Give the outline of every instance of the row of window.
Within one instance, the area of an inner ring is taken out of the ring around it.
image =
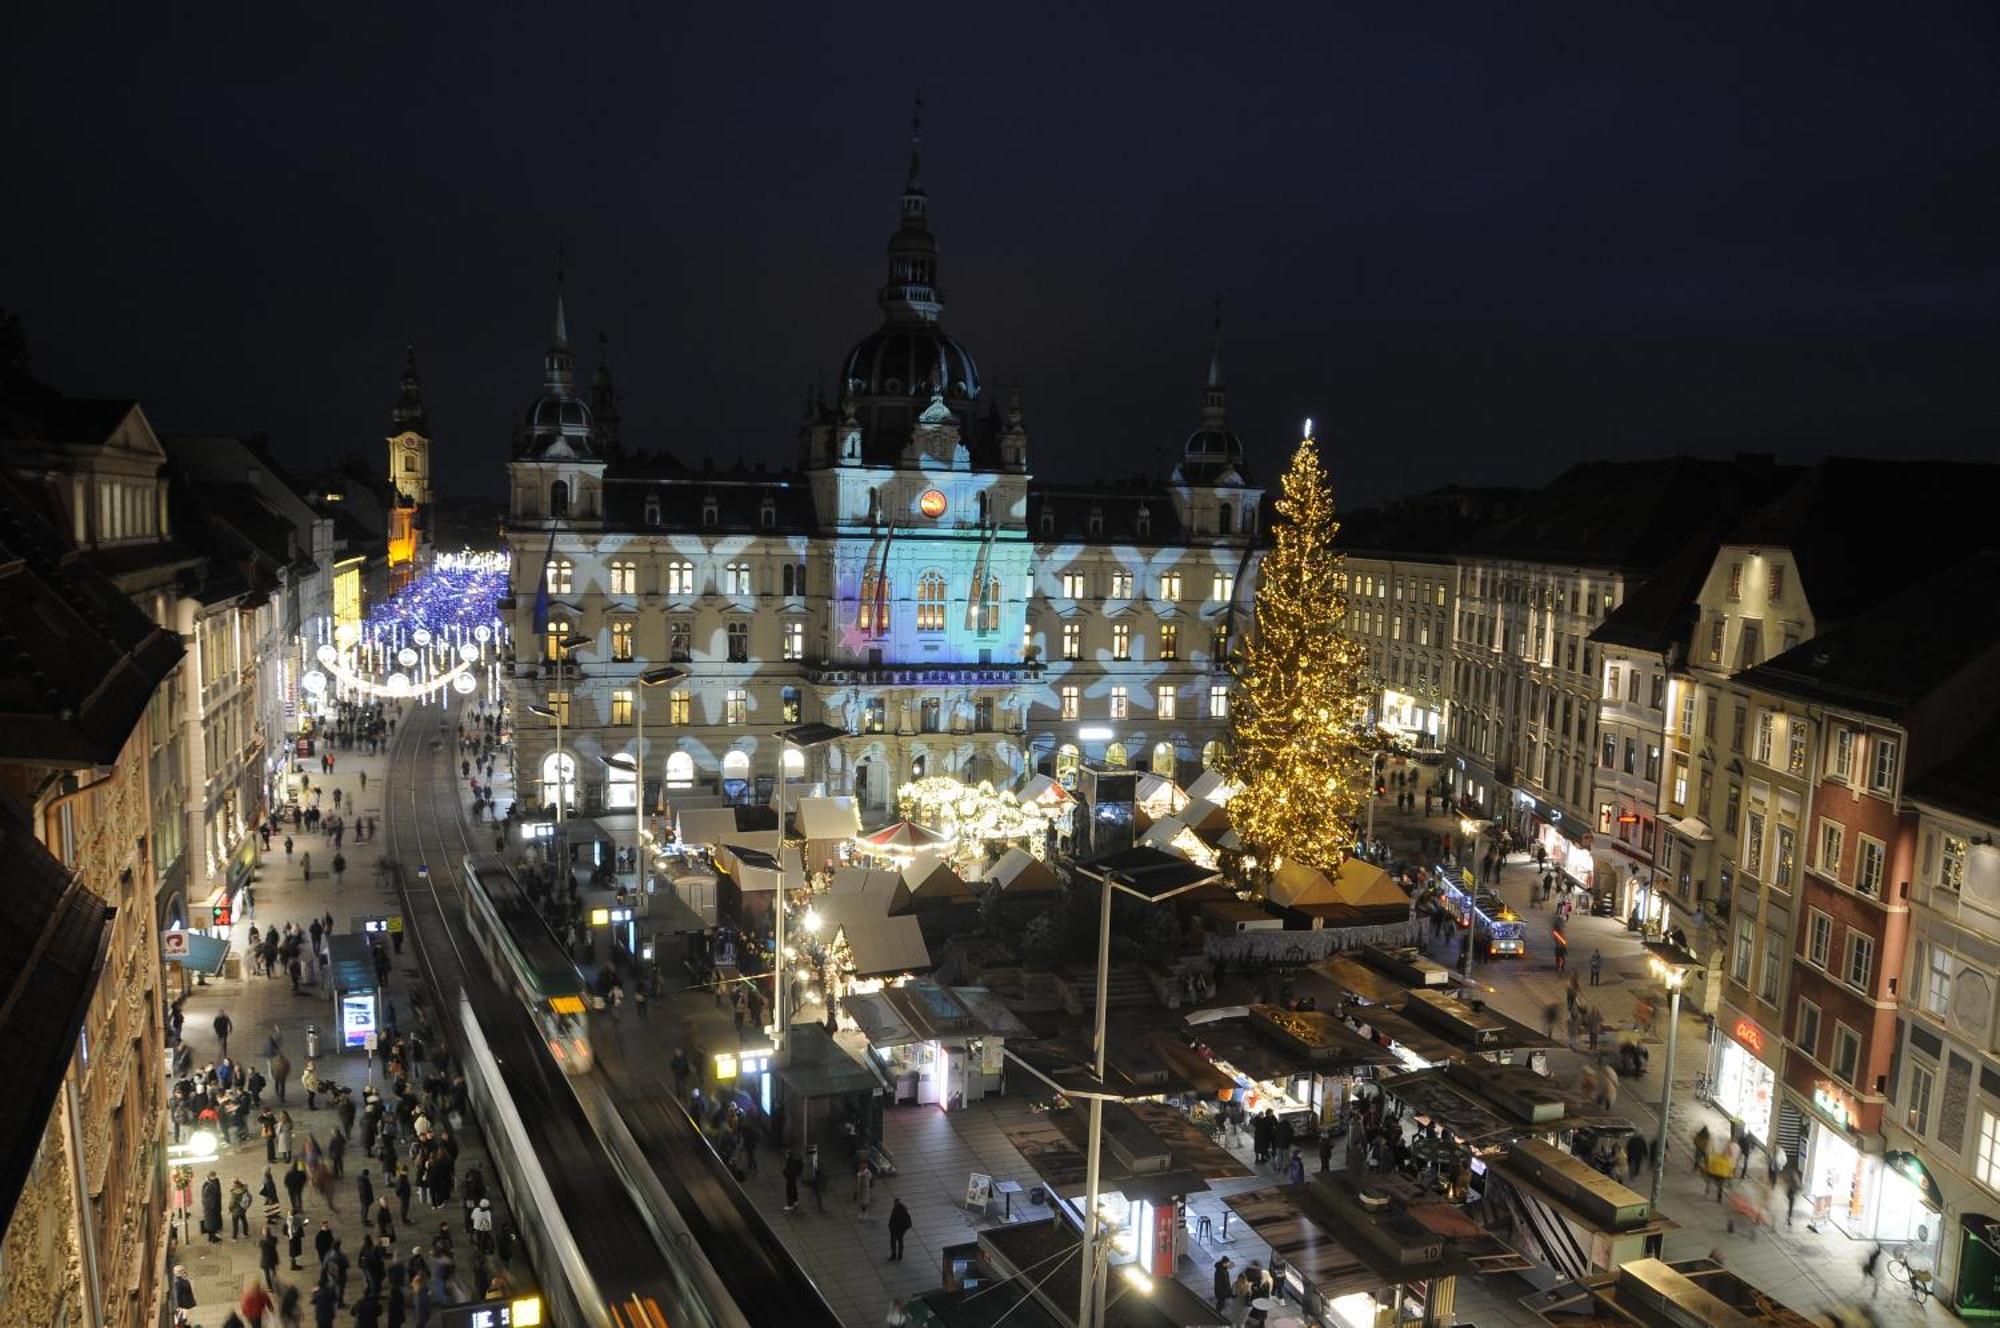
[[[1085,623],[1078,621],[1067,621],[1060,625],[1059,647],[1061,660],[1074,661],[1083,659]],[[1155,660],[1170,661],[1181,659],[1180,623],[1164,622],[1157,626]],[[1129,623],[1115,622],[1110,626],[1110,659],[1122,662],[1134,660],[1134,637]],[[1227,657],[1230,637],[1228,622],[1219,622],[1210,630],[1211,658],[1219,660]]]
[[[1443,579],[1392,577],[1358,572],[1337,574],[1336,586],[1356,597],[1366,599],[1389,599],[1442,607],[1446,604],[1447,584]]]
[[[687,620],[673,620],[668,623],[668,661],[675,663],[693,662],[694,623]],[[636,623],[629,619],[614,619],[610,626],[612,662],[629,663],[635,660]],[[750,623],[746,620],[726,622],[724,662],[750,663]],[[805,659],[805,621],[789,618],[780,625],[781,660],[798,661]],[[572,652],[562,644],[574,631],[567,619],[552,617],[547,625],[543,652],[545,660],[554,661],[570,658]]]
[[[1178,688],[1172,684],[1159,684],[1154,687],[1154,710],[1156,718],[1163,720],[1178,719]],[[1076,684],[1064,684],[1059,689],[1060,717],[1065,720],[1081,719],[1081,687]],[[1109,689],[1107,718],[1118,720],[1130,719],[1130,692],[1125,685],[1114,685]],[[1207,718],[1214,719],[1227,718],[1229,711],[1229,688],[1222,684],[1215,684],[1209,688]]]
[[[1061,597],[1073,600],[1090,599],[1096,577],[1090,569],[1073,568],[1060,572],[1058,582]],[[1114,600],[1134,598],[1135,574],[1129,569],[1117,566],[1105,574],[1106,598]],[[1183,592],[1183,574],[1179,571],[1165,571],[1156,575],[1150,588],[1158,601],[1179,602]],[[1234,599],[1236,578],[1233,573],[1216,571],[1211,578],[1209,602],[1227,603]],[[1037,574],[1031,569],[1028,573],[1027,595],[1032,599],[1038,592]]]

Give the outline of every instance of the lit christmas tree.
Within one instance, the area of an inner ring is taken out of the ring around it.
[[[1332,543],[1338,529],[1333,498],[1309,426],[1282,481],[1274,546],[1260,564],[1252,629],[1232,664],[1237,683],[1231,702],[1232,747],[1225,772],[1242,790],[1228,805],[1234,827],[1267,872],[1292,859],[1331,873],[1351,851],[1355,837],[1352,826],[1364,803],[1371,764],[1362,729],[1367,706],[1367,655],[1345,632],[1347,608],[1342,557]]]

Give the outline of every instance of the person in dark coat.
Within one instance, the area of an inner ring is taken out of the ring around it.
[[[202,1228],[210,1243],[220,1243],[221,1239],[219,1234],[223,1226],[222,1189],[217,1173],[211,1171],[201,1186]]]
[[[318,1262],[323,1267],[333,1247],[335,1239],[329,1222],[323,1220],[314,1239],[314,1246]]]
[[[364,1227],[370,1225],[375,1204],[375,1190],[369,1169],[364,1167],[357,1178],[357,1194]]]
[[[888,1221],[891,1253],[889,1257],[893,1261],[899,1261],[903,1258],[905,1236],[913,1224],[913,1218],[901,1199],[897,1198],[894,1202]]]
[[[336,1130],[330,1137],[326,1147],[326,1155],[334,1177],[344,1177],[344,1158],[347,1146],[347,1137],[344,1131]]]
[[[302,1269],[300,1258],[303,1248],[305,1221],[302,1214],[295,1210],[286,1217],[286,1229],[288,1246],[289,1268],[294,1271]]]
[[[1233,1265],[1231,1258],[1224,1256],[1217,1260],[1214,1266],[1214,1275],[1213,1288],[1215,1309],[1218,1315],[1226,1313],[1228,1303],[1232,1297],[1233,1281],[1230,1271]]]
[[[788,1148],[785,1152],[782,1173],[785,1189],[785,1211],[795,1210],[799,1201],[798,1181],[804,1170],[803,1162],[792,1149]]]
[[[312,1299],[315,1328],[334,1328],[336,1307],[334,1288],[323,1280],[313,1293]]]
[[[266,1288],[276,1291],[277,1281],[275,1275],[279,1264],[278,1239],[274,1230],[267,1226],[265,1231],[259,1242],[259,1263]]]
[[[284,1178],[284,1185],[290,1201],[290,1207],[293,1212],[298,1212],[302,1206],[302,1196],[308,1180],[307,1174],[302,1164],[295,1159],[292,1165],[287,1171]]]

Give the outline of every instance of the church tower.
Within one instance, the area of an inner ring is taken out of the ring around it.
[[[389,568],[393,586],[406,585],[427,556],[426,534],[433,497],[431,474],[431,438],[412,346],[406,346],[406,363],[398,401],[392,409],[391,431],[388,437],[389,479],[393,492],[388,531]]]

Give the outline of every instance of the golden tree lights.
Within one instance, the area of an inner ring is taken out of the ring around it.
[[[1252,628],[1232,665],[1236,686],[1231,705],[1232,746],[1224,773],[1242,787],[1228,808],[1241,840],[1258,850],[1271,870],[1292,859],[1326,870],[1335,869],[1354,847],[1353,824],[1365,800],[1370,764],[1361,730],[1367,707],[1366,652],[1345,633],[1347,606],[1341,556],[1332,543],[1338,528],[1334,503],[1309,425],[1283,479],[1273,546],[1260,565]]]

